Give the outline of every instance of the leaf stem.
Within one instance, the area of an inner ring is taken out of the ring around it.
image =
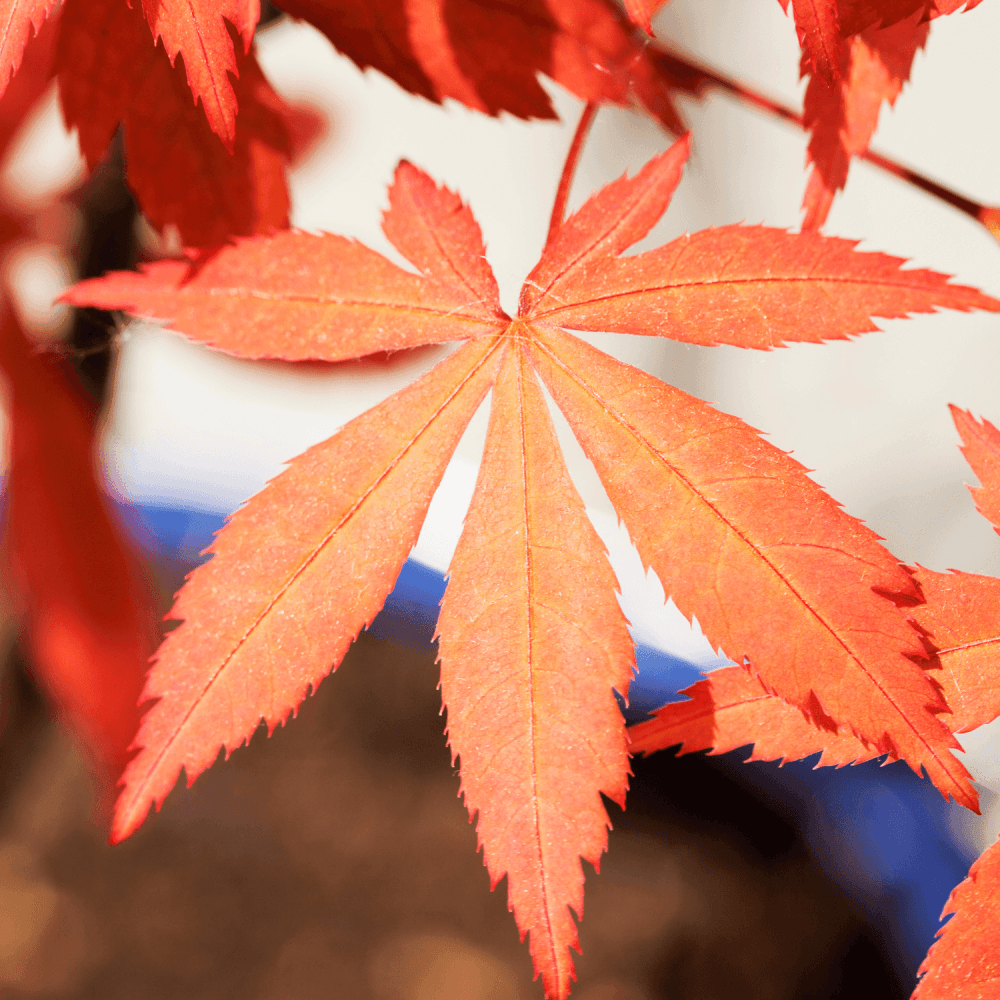
[[[715,87],[737,98],[741,101],[806,130],[803,115],[784,104],[701,64],[689,57],[658,42],[657,47],[670,73],[680,81],[679,89],[699,95],[706,87]],[[984,205],[957,193],[920,173],[899,163],[891,158],[872,150],[865,150],[858,157],[935,197],[969,216],[984,226],[1000,242],[1000,209]]]
[[[589,102],[584,108],[575,131],[563,168],[553,207],[545,248],[551,245],[563,223],[569,194],[578,161],[598,106],[596,102]]]

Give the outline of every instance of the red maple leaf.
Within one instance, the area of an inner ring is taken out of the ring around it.
[[[193,102],[182,65],[172,66],[162,44],[153,45],[140,10],[118,0],[66,0],[59,21],[57,64],[61,103],[67,126],[78,130],[80,146],[90,168],[102,159],[119,128],[123,124],[127,180],[144,214],[157,229],[174,224],[187,245],[206,246],[224,241],[230,236],[267,232],[288,224],[288,200],[284,170],[290,154],[283,104],[266,81],[252,51],[237,50],[234,58],[239,75],[234,92],[242,108],[230,152],[210,127],[204,115]]]
[[[148,662],[156,641],[155,614],[139,560],[123,541],[108,511],[94,474],[93,446],[96,415],[66,364],[59,357],[38,352],[5,307],[0,326],[0,364],[8,382],[11,429],[10,463],[5,482],[6,550],[15,605],[23,617],[24,636],[38,680],[62,720],[82,744],[107,807],[114,798],[115,783],[125,767],[140,715],[138,704]]]
[[[588,103],[639,104],[674,133],[682,131],[682,120],[673,103],[673,91],[690,89],[689,82],[673,73],[673,63],[635,35],[625,15],[612,0],[509,0],[501,5],[485,0],[427,0],[418,4],[396,0],[374,0],[360,5],[353,0],[284,0],[282,9],[313,24],[362,69],[373,67],[389,76],[409,92],[439,102],[449,97],[493,116],[503,110],[522,118],[554,118],[556,112],[536,77],[542,72]]]
[[[957,743],[935,714],[945,708],[938,690],[912,658],[924,651],[903,610],[884,596],[917,597],[912,580],[871,531],[842,511],[793,460],[741,422],[595,349],[560,327],[661,335],[689,342],[771,347],[794,341],[842,339],[873,329],[872,318],[945,308],[1000,310],[1000,303],[931,271],[901,269],[898,258],[856,252],[850,242],[757,227],[731,226],[686,236],[649,253],[621,256],[660,219],[680,178],[688,147],[684,139],[638,172],[609,184],[559,227],[523,286],[517,317],[503,313],[478,226],[461,199],[406,162],[397,170],[382,228],[418,273],[407,272],[360,244],[337,236],[291,232],[241,241],[190,262],[163,262],[79,284],[67,300],[166,318],[190,337],[243,357],[338,359],[445,340],[465,342],[435,369],[301,456],[232,517],[180,594],[171,616],[184,621],[163,643],[145,693],[157,702],[144,717],[113,825],[113,839],[127,837],[186,771],[189,780],[251,737],[262,717],[272,730],[316,686],[380,609],[413,545],[452,450],[491,385],[494,405],[477,487],[452,566],[438,628],[449,739],[494,884],[506,874],[510,902],[550,997],[568,995],[576,933],[569,909],[582,913],[581,855],[596,865],[607,841],[601,792],[621,801],[627,782],[626,735],[611,690],[626,691],[634,659],[609,568],[556,447],[538,379],[563,411],[640,551],[680,608],[775,694],[919,768],[960,800],[975,799],[965,771],[949,752]]]
[[[829,88],[840,79],[841,69],[840,47],[841,27],[837,0],[791,0],[795,24],[803,54],[803,67],[807,61],[811,72],[816,74]],[[778,0],[787,14],[789,0]]]
[[[5,151],[20,129],[29,113],[43,95],[54,74],[53,59],[57,28],[56,23],[50,19],[43,24],[38,34],[29,39],[20,58],[20,67],[0,96],[0,155]],[[11,206],[3,208],[3,225],[10,223]],[[7,241],[0,240],[0,245]]]
[[[45,20],[57,5],[60,0],[1,0],[0,5],[0,96],[4,92],[11,78],[17,73],[22,61],[24,50],[33,36],[38,36],[42,31]]]
[[[910,17],[919,11],[924,20],[932,20],[940,16],[963,10],[968,11],[978,6],[983,0],[840,0],[841,35],[846,38],[870,27],[888,27]]]
[[[260,12],[260,0],[143,0],[142,6],[154,39],[161,39],[173,67],[178,54],[182,56],[188,82],[195,100],[202,103],[206,119],[228,148],[232,150],[236,135],[236,114],[239,101],[228,76],[241,76],[233,45],[223,17],[234,25],[242,40],[245,53],[249,53]]]
[[[803,201],[805,230],[817,230],[824,225],[836,193],[845,187],[851,159],[868,150],[884,102],[893,107],[909,77],[916,52],[925,45],[931,19],[965,8],[972,9],[979,1],[945,0],[792,0],[796,26],[802,48],[800,75],[809,78],[804,105],[804,124],[812,133],[807,156],[812,165]],[[788,0],[779,0],[786,9]]]
[[[916,52],[926,43],[929,25],[921,20],[921,13],[916,13],[886,29],[872,26],[838,44],[839,73],[832,84],[816,73],[810,76],[805,98],[804,115],[806,126],[812,133],[807,153],[812,165],[803,201],[805,213],[802,229],[815,230],[824,224],[836,193],[845,186],[851,159],[868,149],[877,125],[883,101],[893,106],[908,78]],[[802,76],[809,75],[805,55],[802,64]]]

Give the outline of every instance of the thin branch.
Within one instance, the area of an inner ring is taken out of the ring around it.
[[[656,46],[669,70],[682,82],[680,89],[697,94],[709,87],[715,87],[737,98],[742,102],[758,108],[770,114],[806,130],[806,125],[802,114],[779,101],[762,94],[739,82],[700,64],[686,55],[657,42]],[[891,158],[868,149],[858,157],[935,197],[964,213],[983,225],[1000,242],[1000,209],[984,205],[957,193],[920,173],[899,163]]]
[[[546,243],[546,249],[552,242],[564,222],[566,206],[577,164],[598,106],[595,102],[589,102],[583,110],[565,161],[554,203]]]

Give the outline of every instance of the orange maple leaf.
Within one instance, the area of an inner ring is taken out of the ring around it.
[[[823,717],[811,719],[779,698],[739,667],[722,668],[683,691],[691,700],[665,704],[648,720],[630,729],[631,752],[647,754],[678,745],[682,754],[706,749],[717,755],[752,743],[751,760],[796,760],[821,752],[817,766],[859,763],[880,755],[880,751],[850,732],[838,729]],[[907,610],[924,637],[928,657],[922,665],[940,689],[948,709],[939,716],[954,734],[967,733],[1000,717],[1000,578],[953,571],[945,574],[917,566],[910,571],[919,588],[920,601]],[[953,406],[951,411],[964,443],[963,452],[983,486],[970,488],[978,508],[995,526],[1000,524],[1000,432],[993,425]]]
[[[164,642],[145,691],[156,702],[144,717],[113,825],[113,839],[126,837],[163,801],[184,768],[192,782],[225,746],[227,753],[250,738],[262,717],[271,729],[290,715],[379,611],[411,549],[452,450],[491,385],[494,405],[480,477],[454,560],[438,627],[449,738],[494,884],[507,874],[510,902],[550,997],[568,995],[576,933],[569,909],[582,912],[581,855],[596,864],[607,843],[601,792],[621,801],[627,782],[626,735],[611,690],[625,694],[634,661],[610,569],[559,456],[539,385],[539,377],[581,441],[643,557],[685,614],[697,616],[711,642],[744,661],[769,691],[920,767],[958,799],[975,796],[963,767],[949,755],[955,739],[935,714],[944,708],[939,692],[912,658],[923,650],[903,611],[879,592],[915,597],[913,581],[870,530],[843,512],[795,463],[745,424],[595,349],[559,327],[665,335],[684,341],[761,347],[848,337],[873,329],[872,315],[897,316],[944,307],[1000,311],[1000,302],[930,271],[901,269],[898,258],[856,252],[848,241],[739,225],[684,237],[645,254],[622,256],[662,216],[679,181],[688,150],[687,139],[597,194],[555,231],[523,288],[517,317],[503,313],[478,226],[461,199],[406,162],[398,166],[383,231],[419,273],[405,271],[354,240],[295,232],[246,239],[190,262],[163,262],[81,283],[67,294],[68,301],[166,318],[192,338],[244,357],[343,359],[365,353],[451,340],[465,343],[422,378],[305,453],[232,517],[180,594],[171,616],[184,621]]]
[[[918,576],[927,601],[917,609],[919,622],[935,643],[946,677],[954,678],[947,694],[955,732],[967,732],[1000,716],[1000,579],[963,573],[943,574],[921,569]],[[996,947],[1000,925],[1000,844],[995,843],[972,865],[968,877],[952,892],[941,919],[953,913],[920,967],[914,1000],[961,1000],[1000,995],[1000,961]],[[1000,533],[1000,431],[987,420],[977,421],[970,413],[951,406],[952,415],[963,441],[962,451],[982,485],[970,488],[978,508]]]
[[[969,732],[1000,717],[1000,578],[954,571],[942,573],[919,567],[913,571],[925,601],[912,609],[913,618],[928,637],[936,661],[942,668],[944,691],[951,715],[943,717],[955,733]],[[963,441],[962,452],[980,481],[981,487],[969,487],[978,509],[1000,533],[1000,432],[987,420],[978,421],[968,412],[952,406],[951,413]]]

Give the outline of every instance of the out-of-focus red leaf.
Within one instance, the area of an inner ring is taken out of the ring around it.
[[[288,203],[284,171],[291,152],[283,118],[285,107],[264,78],[253,53],[234,52],[240,76],[234,87],[241,108],[231,155],[191,98],[182,64],[172,67],[161,43],[153,47],[140,10],[117,0],[66,0],[60,23],[57,58],[61,102],[67,126],[78,130],[80,145],[91,169],[104,155],[119,126],[124,124],[127,179],[145,215],[155,227],[177,226],[186,245],[207,246],[220,243],[232,236],[268,232],[288,225]]]
[[[996,1000],[1000,995],[1000,871],[1000,843],[993,843],[972,866],[966,879],[952,893],[941,917],[954,914],[941,930],[918,972],[920,979],[911,1000]]]
[[[813,72],[829,86],[833,86],[840,78],[840,62],[839,45],[841,30],[837,0],[791,0],[796,28],[804,60],[808,60]],[[789,0],[778,0],[787,14]]]
[[[649,0],[624,0],[625,9],[629,17],[633,22],[644,30],[647,34],[652,35],[653,31],[651,20],[651,5]]]
[[[0,97],[0,156],[4,152],[24,122],[27,115],[47,89],[54,72],[53,61],[58,21],[54,19],[47,19],[42,25],[38,33],[28,41],[23,51],[20,67]]]
[[[324,113],[310,103],[301,101],[287,104],[283,117],[289,140],[290,159],[293,164],[305,159],[310,153],[317,142],[328,130],[329,124]]]
[[[963,9],[969,11],[977,7],[983,0],[845,0],[841,0],[840,7],[841,33],[844,38],[857,34],[871,27],[889,27],[919,12],[923,20],[931,20],[943,15],[951,14]]]
[[[502,110],[523,118],[552,118],[556,115],[547,95],[538,82],[537,73],[543,73],[586,101],[624,105],[637,103],[675,133],[684,130],[671,90],[688,88],[688,81],[672,74],[672,62],[647,46],[613,0],[511,0],[500,5],[484,0],[372,0],[284,0],[282,9],[313,24],[362,69],[373,66],[410,92],[438,102],[451,97],[473,108],[496,116]]]
[[[39,681],[62,719],[84,745],[108,804],[139,724],[139,698],[158,633],[147,585],[137,558],[125,544],[108,511],[94,471],[94,413],[65,364],[55,356],[38,353],[6,310],[0,328],[0,364],[6,377],[11,419],[10,465],[6,483],[6,547],[16,599],[24,614],[24,634]]]
[[[143,9],[154,39],[161,39],[173,66],[178,55],[182,58],[191,92],[196,101],[201,100],[207,121],[231,151],[235,140],[238,99],[228,76],[240,76],[232,39],[222,18],[228,19],[236,28],[243,41],[245,52],[249,52],[255,28],[260,16],[260,0],[143,0]]]
[[[461,757],[462,788],[471,818],[478,814],[478,832],[493,886],[507,875],[509,904],[523,937],[528,932],[536,974],[541,975],[547,996],[564,1000],[574,977],[570,948],[580,949],[571,910],[583,915],[583,857],[598,868],[609,824],[600,793],[624,806],[628,770],[624,723],[611,689],[626,694],[634,665],[633,645],[614,593],[616,582],[605,551],[567,474],[542,393],[519,344],[513,341],[494,387],[490,424],[477,487],[450,570],[438,626],[442,690],[453,757]]]

